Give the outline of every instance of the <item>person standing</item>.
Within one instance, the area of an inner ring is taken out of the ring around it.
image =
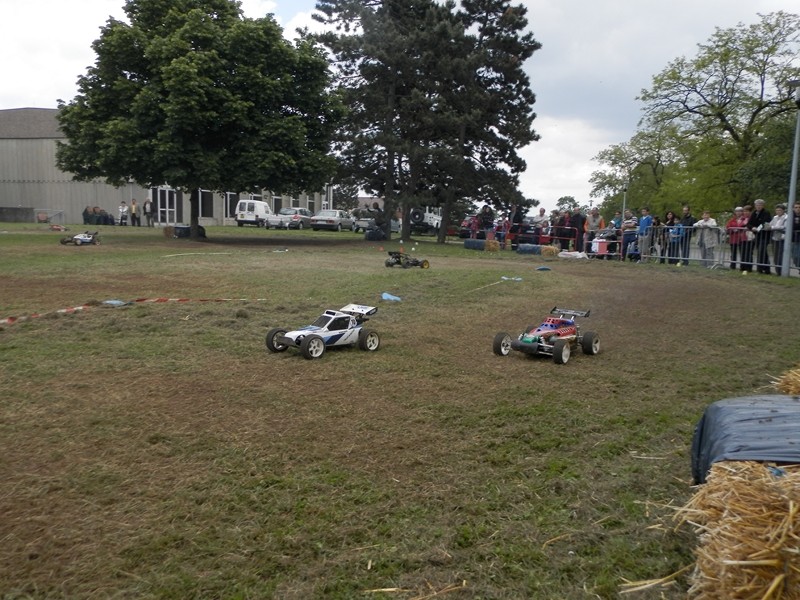
[[[585,228],[586,238],[586,242],[588,246],[588,250],[594,252],[593,241],[597,236],[599,232],[605,229],[605,223],[603,218],[599,211],[598,207],[592,207],[589,212],[586,218]]]
[[[754,203],[754,209],[748,221],[747,228],[754,236],[754,255],[757,272],[761,274],[770,274],[770,266],[768,252],[768,248],[770,239],[769,224],[771,220],[771,215],[765,208],[765,203],[763,199],[757,199]]]
[[[153,227],[153,217],[152,202],[149,198],[144,201],[143,207],[143,213],[145,218],[146,226],[149,227]]]
[[[541,236],[546,233],[550,225],[550,223],[544,207],[540,207],[538,215],[535,215],[531,220],[534,230],[534,235],[533,244],[541,244]]]
[[[785,212],[785,206],[782,204],[777,204],[775,210],[775,215],[770,222],[769,227],[771,234],[772,251],[774,268],[777,275],[781,275],[781,269],[783,257],[784,247],[785,232],[787,216]]]
[[[633,256],[635,243],[637,239],[638,225],[638,219],[629,208],[624,211],[624,218],[621,224],[622,236],[621,259],[624,260],[629,256]]]
[[[743,219],[745,223],[744,238],[741,244],[741,254],[740,267],[742,274],[746,274],[752,272],[753,254],[755,234],[748,229],[747,225],[752,214],[752,206],[746,204],[743,208]]]
[[[570,232],[569,233],[570,237],[575,240],[574,251],[579,252],[583,252],[584,248],[584,236],[585,232],[586,218],[579,207],[575,207],[569,221]]]
[[[733,215],[726,224],[726,230],[728,237],[730,248],[730,269],[736,270],[737,257],[740,257],[742,252],[742,245],[745,240],[745,228],[748,220],[744,217],[743,207],[735,207]]]
[[[689,266],[689,261],[691,244],[691,240],[694,224],[698,221],[691,213],[690,205],[684,205],[682,209],[683,214],[680,223],[682,227],[682,232],[680,254],[683,266]]]
[[[141,226],[140,212],[139,211],[140,209],[135,198],[131,200],[130,210],[131,226]]]
[[[638,224],[637,237],[640,256],[639,262],[646,262],[651,255],[652,237],[653,233],[652,228],[653,220],[648,207],[641,208],[641,217]]]
[[[700,249],[702,267],[710,268],[714,266],[714,256],[715,250],[719,237],[716,220],[711,217],[710,211],[705,210],[702,215],[701,219],[695,223],[694,228],[699,231],[698,240],[698,246]]]
[[[669,264],[674,264],[677,262],[678,250],[677,237],[673,237],[672,233],[677,223],[676,214],[671,210],[666,212],[662,226],[661,239],[662,237],[661,256],[660,263],[663,264],[668,260]]]
[[[793,205],[793,213],[792,246],[792,254],[795,267],[800,267],[800,205],[796,201]]]
[[[129,208],[124,200],[122,201],[119,207],[119,226],[126,226],[128,220]]]
[[[478,214],[479,226],[484,233],[487,240],[494,239],[494,213],[490,206],[486,203]]]

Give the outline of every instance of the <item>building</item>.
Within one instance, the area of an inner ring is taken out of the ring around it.
[[[148,197],[154,203],[156,223],[164,225],[189,222],[190,213],[189,195],[165,185],[148,189],[133,183],[117,188],[99,180],[91,182],[74,181],[71,174],[59,170],[55,161],[57,142],[66,140],[56,120],[57,109],[34,108],[0,109],[0,209],[3,215],[18,214],[31,218],[36,215],[57,223],[82,223],[85,207],[98,207],[116,216],[121,202],[136,199],[140,207]],[[267,201],[275,213],[284,206],[308,208],[312,213],[331,204],[329,191],[295,196],[283,196],[266,191],[258,193],[217,193],[201,190],[200,208],[200,225],[235,225],[234,212],[239,198],[249,198]]]

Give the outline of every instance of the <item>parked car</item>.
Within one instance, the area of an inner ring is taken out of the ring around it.
[[[357,233],[361,231],[366,231],[375,227],[375,219],[367,216],[362,216],[354,220],[353,231]],[[390,222],[391,233],[399,233],[401,228],[401,222],[393,218]]]
[[[311,218],[311,226],[314,231],[323,229],[339,231],[346,230],[353,230],[354,220],[350,214],[343,210],[326,209],[320,211]]]
[[[260,227],[264,226],[267,218],[273,214],[269,205],[267,202],[252,200],[240,200],[236,209],[235,218],[237,225],[241,227],[246,224],[253,225]]]
[[[485,239],[485,232],[479,229],[478,224],[478,217],[475,213],[471,215],[467,215],[462,222],[458,234],[458,238],[471,238],[474,230],[476,233],[477,239]]]
[[[265,220],[265,228],[286,229],[296,229],[301,230],[310,226],[313,215],[307,208],[301,208],[286,207],[280,209],[276,215],[271,215]]]

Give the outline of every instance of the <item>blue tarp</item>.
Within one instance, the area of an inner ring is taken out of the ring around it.
[[[713,464],[720,461],[757,461],[795,464],[800,462],[800,396],[763,395],[720,400],[710,405],[696,426],[692,444],[692,474],[695,484],[705,483],[707,473]]]

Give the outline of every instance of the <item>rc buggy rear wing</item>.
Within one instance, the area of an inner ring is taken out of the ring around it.
[[[377,311],[377,307],[373,307],[364,305],[354,304],[348,304],[340,309],[340,312],[350,314],[354,316],[360,316],[364,317],[374,315]]]
[[[588,317],[590,314],[590,310],[585,311],[569,309],[554,307],[549,313],[555,315],[557,314],[563,316],[584,317]]]

